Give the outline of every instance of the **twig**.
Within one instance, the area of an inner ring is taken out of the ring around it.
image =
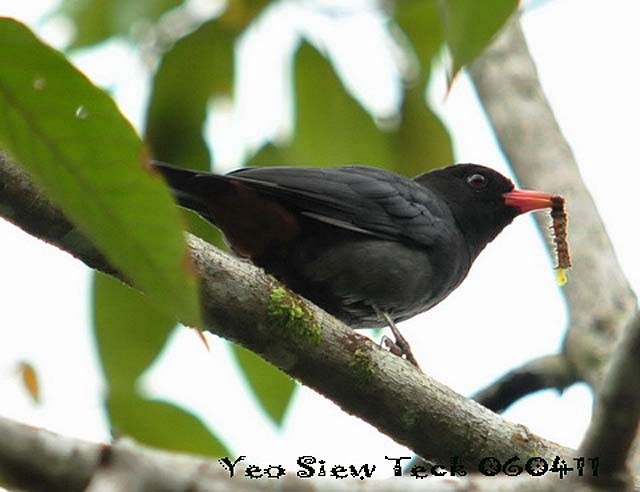
[[[565,357],[561,354],[554,354],[537,358],[509,372],[486,388],[475,394],[472,399],[495,412],[500,413],[513,403],[524,396],[545,389],[554,388],[560,391],[577,381]]]

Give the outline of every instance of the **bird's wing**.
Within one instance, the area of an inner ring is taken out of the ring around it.
[[[431,245],[441,237],[449,233],[448,229],[455,226],[451,213],[445,203],[431,191],[409,179],[381,169],[363,166],[348,166],[339,168],[277,167],[244,168],[227,175],[230,179],[237,180],[262,193],[273,197],[286,207],[294,209],[303,215],[339,227],[393,240],[409,241],[424,245]]]

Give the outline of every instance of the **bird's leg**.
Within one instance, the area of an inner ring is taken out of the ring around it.
[[[403,356],[420,371],[421,369],[416,359],[413,354],[409,344],[400,332],[388,313],[380,310],[374,306],[377,315],[386,322],[395,337],[395,342],[388,337],[383,335],[381,342],[381,344],[391,352],[401,357]]]

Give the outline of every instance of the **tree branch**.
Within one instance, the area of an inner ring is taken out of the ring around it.
[[[74,224],[69,221],[58,208],[51,206],[49,201],[32,180],[21,168],[10,162],[0,148],[0,216],[15,224],[33,236],[43,240],[71,254],[82,261],[88,266],[116,276],[117,274],[104,257],[85,237]]]
[[[513,403],[522,397],[540,390],[552,388],[561,391],[575,382],[574,373],[563,354],[553,354],[534,359],[517,368],[512,370],[490,385],[474,395],[472,399],[495,412],[502,412]]]
[[[531,434],[526,428],[509,422],[421,373],[403,359],[383,350],[366,337],[360,335],[310,303],[285,290],[271,277],[249,263],[229,256],[197,238],[190,236],[188,240],[194,264],[201,278],[202,305],[207,329],[241,344],[332,400],[347,412],[356,415],[421,455],[441,461],[460,455],[463,465],[474,466],[485,456],[494,456],[503,461],[515,455],[554,457],[558,455],[573,455],[572,451]],[[53,211],[23,171],[3,159],[0,163],[0,181],[3,185],[0,195],[0,210],[15,210],[23,203],[31,204],[27,210],[9,217],[21,228],[72,253],[76,257],[106,271],[113,270],[94,255],[95,249],[77,232],[69,234],[69,222],[60,214]],[[50,228],[38,227],[44,216],[53,221]],[[292,321],[290,314],[302,306],[303,316]],[[17,194],[11,187],[20,183],[21,197],[18,204],[14,200]]]
[[[625,466],[629,452],[639,431],[640,417],[640,312],[636,315],[628,326],[616,351],[612,356],[609,367],[598,393],[591,423],[580,448],[580,454],[586,456],[598,456],[609,471],[613,481],[630,482],[627,470]]]
[[[321,492],[354,490],[383,491],[460,492],[464,491],[489,492],[553,492],[566,483],[553,476],[542,478],[520,477],[519,481],[509,476],[496,477],[468,476],[463,480],[438,480],[431,475],[425,480],[395,477],[387,480],[375,479],[382,470],[374,470],[373,478],[362,481],[351,477],[344,480],[325,478],[299,479],[295,470],[285,470],[285,475],[279,479],[251,479],[244,476],[247,462],[240,462],[235,466],[233,479],[220,461],[157,450],[140,445],[129,439],[121,439],[112,444],[90,443],[11,421],[0,416],[0,475],[7,485],[33,491],[62,492],[135,491],[164,492],[211,492],[223,490],[233,492],[280,491],[314,490]],[[390,461],[389,472],[394,463]]]

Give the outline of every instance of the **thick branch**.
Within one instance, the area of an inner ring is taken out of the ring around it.
[[[19,167],[10,162],[0,149],[0,216],[14,223],[30,234],[64,250],[84,262],[87,266],[115,275],[115,271],[100,252],[89,242],[73,223],[67,220],[60,210],[51,206],[45,195],[38,189],[29,176]]]
[[[279,479],[251,479],[244,476],[247,463],[242,461],[235,466],[233,479],[219,461],[151,449],[127,439],[121,439],[112,444],[89,443],[0,418],[0,472],[5,484],[33,491],[62,492],[135,491],[144,492],[210,492],[223,490],[233,492],[314,490],[320,492],[358,490],[374,492],[383,491],[460,492],[464,491],[489,492],[549,492],[557,490],[574,490],[553,475],[543,479],[522,477],[518,480],[508,476],[497,477],[467,476],[464,481],[445,480],[439,481],[432,476],[423,480],[396,477],[386,480],[375,478],[382,474],[382,470],[375,470],[371,478],[363,481],[350,477],[346,479],[318,478],[301,480],[296,475],[296,470],[285,470],[285,475]],[[391,462],[385,474],[392,470]]]
[[[508,422],[474,402],[468,400],[421,373],[405,361],[381,349],[374,343],[345,326],[318,308],[283,290],[274,279],[249,263],[233,258],[195,237],[189,237],[189,243],[194,264],[201,277],[204,315],[207,328],[252,350],[297,379],[334,401],[347,412],[356,415],[421,455],[438,460],[449,460],[451,456],[460,456],[464,464],[474,466],[485,456],[495,456],[502,461],[515,455],[553,457],[558,454],[570,456],[572,451],[532,435],[523,427]],[[0,162],[0,181],[4,184],[0,198],[0,207],[14,209],[19,205],[12,200],[16,195],[10,188],[15,183],[21,183],[21,203],[32,203],[27,212],[20,213],[18,225],[29,232],[37,231],[40,237],[64,249],[84,261],[86,251],[96,251],[76,233],[69,242],[68,222],[60,215],[52,212],[35,187],[28,185],[28,177],[8,161]],[[293,303],[302,303],[309,316],[293,327],[286,322]],[[54,221],[49,228],[33,227],[41,222],[43,215]],[[88,255],[88,261],[102,268],[93,255]]]
[[[611,472],[613,479],[627,480],[625,465],[628,455],[639,429],[640,415],[640,313],[637,313],[624,334],[618,349],[613,356],[597,396],[592,421],[583,442],[580,447],[580,454],[587,456],[599,456]]]
[[[535,65],[530,54],[518,20],[514,19],[506,27],[486,52],[473,64],[470,72],[482,103],[488,115],[500,144],[523,187],[558,193],[566,197],[571,221],[570,236],[574,266],[570,272],[569,282],[563,289],[570,312],[570,325],[565,342],[565,352],[578,377],[597,387],[607,361],[624,328],[637,309],[636,299],[621,268],[592,198],[582,180],[573,154],[557,123],[539,82]],[[548,230],[548,225],[543,217],[538,217],[540,229]]]

